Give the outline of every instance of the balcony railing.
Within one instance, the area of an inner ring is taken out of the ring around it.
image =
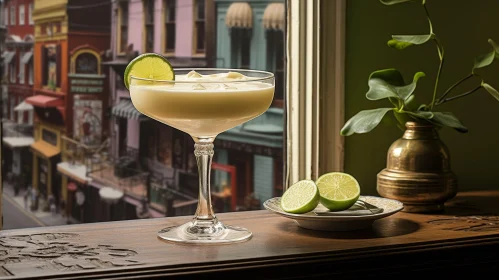
[[[19,124],[9,120],[4,120],[3,127],[2,136],[5,137],[33,137],[33,125],[31,124]]]
[[[147,196],[147,185],[149,173],[142,170],[139,166],[136,158],[124,156],[126,157],[115,158],[107,156],[101,156],[102,152],[93,155],[92,160],[88,161],[89,165],[87,168],[87,176],[110,187],[120,190],[129,195],[137,199],[141,199]]]
[[[83,165],[87,168],[87,172],[93,168],[99,168],[92,164],[96,157],[105,157],[107,154],[102,152],[108,144],[108,140],[105,141],[98,145],[86,145],[74,139],[70,138],[66,136],[61,136],[62,140],[62,161],[68,162],[73,165]]]

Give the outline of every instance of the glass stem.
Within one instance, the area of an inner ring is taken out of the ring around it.
[[[212,157],[213,159],[214,152],[213,148],[214,146],[212,141],[203,141],[199,139],[194,146],[195,147],[194,154],[196,158],[198,168],[199,180],[199,195],[197,209],[193,222],[194,226],[203,227],[214,227],[218,222],[212,207],[211,196],[210,180]]]

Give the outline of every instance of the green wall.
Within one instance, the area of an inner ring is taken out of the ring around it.
[[[368,89],[367,81],[371,71],[387,68],[397,68],[402,72],[406,81],[411,80],[415,72],[422,71],[428,75],[420,81],[416,93],[417,103],[429,103],[438,66],[438,59],[435,44],[431,42],[421,46],[415,46],[401,51],[390,48],[385,44],[392,34],[428,34],[428,26],[422,5],[410,3],[388,6],[382,4],[377,0],[347,0],[346,60],[346,106],[345,115],[346,121],[360,110],[381,107],[389,107],[389,101],[369,101],[364,97]],[[451,111],[468,127],[469,131],[466,135],[445,127],[440,131],[441,139],[447,144],[451,153],[451,169],[459,176],[459,190],[499,188],[499,102],[482,89],[470,95],[439,106],[439,111]],[[467,1],[461,0],[427,0],[427,6],[433,22],[434,31],[440,38],[445,49],[445,63],[440,82],[440,93],[446,89],[457,80],[469,74],[475,57],[492,49],[486,40],[492,37],[499,45],[499,0],[489,0]],[[355,134],[345,138],[345,171],[355,176],[361,185],[363,194],[376,195],[376,176],[386,165],[386,153],[391,143],[401,136],[402,132],[392,124],[385,122],[367,134]],[[492,65],[478,71],[483,75],[488,83],[499,89],[499,60]],[[463,84],[456,93],[463,92],[476,86],[478,81]]]

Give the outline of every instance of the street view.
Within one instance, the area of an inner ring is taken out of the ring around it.
[[[211,173],[211,198],[215,213],[263,209],[262,202],[282,194],[284,167],[283,163],[285,136],[284,113],[285,13],[285,0],[248,0],[244,2],[227,0],[4,0],[0,2],[1,102],[1,136],[3,229],[9,229],[178,216],[192,216],[197,208],[199,188],[198,170],[194,153],[194,141],[188,134],[143,115],[134,106],[124,82],[125,70],[129,62],[143,53],[156,53],[166,57],[175,69],[219,68],[265,70],[275,74],[275,92],[270,108],[260,116],[217,135]]]

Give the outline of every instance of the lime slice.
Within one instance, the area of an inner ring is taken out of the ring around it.
[[[330,172],[332,173],[327,173],[321,176],[315,181],[320,193],[320,203],[331,211],[339,211],[348,209],[357,201],[360,195],[360,186],[357,180],[350,174],[339,172]]]
[[[125,70],[124,75],[124,83],[127,89],[129,89],[130,81],[131,76],[156,80],[175,80],[175,74],[173,68],[169,62],[166,58],[158,54],[154,53],[145,53],[138,56],[131,61],[130,61]]]
[[[302,180],[297,182],[288,188],[284,193],[281,198],[281,207],[284,211],[289,213],[300,214],[305,213],[311,211],[316,208],[319,203],[320,197],[319,191],[314,181],[310,180]]]

